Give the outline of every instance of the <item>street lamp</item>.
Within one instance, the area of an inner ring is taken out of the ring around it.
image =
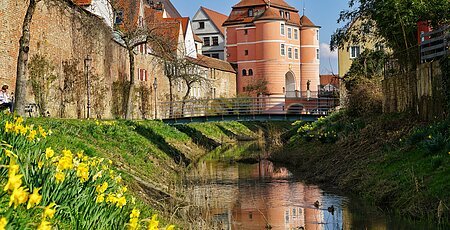
[[[158,86],[157,79],[155,76],[153,84],[154,92],[154,102],[155,100],[154,104],[155,114],[155,119],[157,119],[157,88]]]
[[[90,84],[89,73],[92,63],[92,59],[90,55],[88,54],[84,60],[84,64],[86,72],[86,81],[87,99],[87,119],[91,118],[90,117],[90,110],[91,106],[90,101]]]

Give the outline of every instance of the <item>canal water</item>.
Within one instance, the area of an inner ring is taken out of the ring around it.
[[[317,186],[303,183],[298,176],[294,176],[287,168],[277,166],[266,160],[250,164],[239,163],[229,159],[217,159],[217,153],[213,153],[215,157],[207,157],[198,163],[194,169],[190,170],[187,183],[190,188],[189,198],[194,204],[202,209],[203,219],[209,221],[207,229],[240,229],[244,230],[285,229],[409,229],[436,229],[431,222],[425,225],[413,224],[383,214],[376,208],[364,205],[363,203],[334,191],[323,190]]]

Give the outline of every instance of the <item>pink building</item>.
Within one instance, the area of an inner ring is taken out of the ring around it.
[[[306,96],[308,85],[311,91],[318,91],[319,79],[319,26],[314,25],[306,16],[300,16],[298,10],[288,4],[283,0],[242,0],[232,8],[232,12],[223,25],[226,30],[226,47],[225,52],[227,61],[238,66],[237,92],[241,94],[246,93],[255,94],[255,92],[249,92],[251,87],[267,81],[267,89],[264,93],[274,97],[286,96],[291,97]]]

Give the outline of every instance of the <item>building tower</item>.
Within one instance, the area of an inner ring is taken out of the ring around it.
[[[238,74],[237,85],[237,93],[242,94],[249,94],[253,96],[263,94],[273,97],[298,97],[306,94],[307,86],[309,81],[310,91],[318,91],[319,79],[319,65],[318,54],[319,50],[318,33],[320,27],[314,25],[306,16],[300,17],[298,10],[288,4],[283,0],[241,0],[238,4],[234,5],[228,19],[224,22],[226,42],[226,61],[237,65]],[[262,91],[255,90],[255,86],[260,86],[266,81],[266,90]]]

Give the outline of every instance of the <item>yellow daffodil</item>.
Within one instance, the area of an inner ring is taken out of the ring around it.
[[[28,130],[28,126],[25,127],[21,126],[20,129],[20,133],[23,137],[24,136],[27,134]]]
[[[97,195],[96,199],[96,203],[102,203],[105,199],[105,195],[104,194],[101,194]]]
[[[4,188],[4,191],[12,191],[18,188],[22,185],[22,179],[23,175],[19,175],[13,174],[15,175],[10,175],[8,179],[7,183]]]
[[[77,168],[77,175],[82,183],[88,180],[89,178],[89,169],[88,165],[84,163],[80,163]]]
[[[134,205],[136,202],[136,198],[135,197],[131,197],[131,203]]]
[[[124,193],[128,191],[127,187],[125,186],[124,186],[120,188],[121,192]]]
[[[106,200],[107,203],[115,203],[117,202],[117,198],[112,194],[108,194]]]
[[[117,201],[116,206],[120,208],[126,205],[127,202],[125,197],[123,196],[121,196],[117,198],[116,203]]]
[[[130,215],[130,218],[139,218],[140,214],[140,211],[137,209],[133,208],[133,209]]]
[[[166,230],[174,230],[175,229],[175,225],[170,225],[166,227]]]
[[[50,129],[47,131],[47,135],[52,135],[53,133],[51,129]]]
[[[65,155],[61,158],[60,158],[57,164],[57,169],[58,171],[62,171],[68,169],[72,169],[73,167],[73,158],[69,155]]]
[[[19,165],[16,164],[15,159],[10,159],[9,169],[8,174],[9,176],[16,175],[19,171]]]
[[[102,171],[100,171],[96,173],[93,177],[93,181],[97,180],[97,179],[102,177]]]
[[[41,169],[42,169],[42,168],[44,164],[44,162],[43,161],[39,161],[38,164],[38,168]]]
[[[54,215],[56,212],[56,211],[53,207],[57,204],[53,202],[53,203],[50,204],[46,207],[45,208],[43,214],[43,218],[49,217],[50,219],[54,217]]]
[[[139,219],[137,218],[131,218],[129,223],[128,225],[128,229],[130,230],[134,230],[139,229]]]
[[[4,150],[6,156],[11,158],[12,157],[18,158],[16,157],[18,156],[11,151],[11,150],[5,149]]]
[[[38,227],[37,230],[50,230],[52,229],[51,224],[48,220],[47,222],[45,219],[43,220],[42,221]]]
[[[20,117],[15,117],[14,119],[17,125],[18,124],[22,124],[24,120],[23,118],[19,116]]]
[[[29,134],[27,138],[29,141],[33,141],[34,140],[37,133],[37,131],[35,130],[30,130]]]
[[[12,132],[14,129],[14,124],[9,122],[8,120],[5,124],[5,132],[8,133]]]
[[[62,172],[57,172],[55,175],[56,182],[59,183],[63,182],[65,179],[65,174]]]
[[[157,214],[154,214],[149,222],[148,229],[149,230],[158,230],[159,221],[157,219]]]
[[[5,217],[1,217],[3,218],[0,218],[0,230],[5,230],[6,228],[6,226],[8,222],[6,218]]]
[[[26,203],[28,199],[28,194],[27,189],[23,188],[25,187],[22,187],[14,189],[10,197],[9,207],[11,207],[13,203],[14,205],[14,209],[17,208],[18,205]]]
[[[27,209],[31,209],[29,208],[36,206],[34,205],[38,205],[41,202],[42,198],[43,197],[39,194],[39,190],[42,188],[36,188],[38,189],[34,189],[33,193],[29,196],[29,200],[28,202]]]
[[[21,129],[22,131],[23,126],[20,124],[16,124],[14,127],[14,130],[15,134],[18,134],[16,135],[20,134]]]
[[[54,150],[53,152],[52,148],[48,147],[50,148],[46,148],[46,153],[45,151],[46,159],[49,159],[53,157],[54,155]]]
[[[103,184],[101,185],[97,185],[96,190],[96,192],[100,194],[100,193],[104,193],[108,187],[108,182],[103,182]]]
[[[121,183],[122,181],[122,180],[121,176],[117,176],[115,179],[115,180],[117,183]]]
[[[44,129],[40,126],[38,126],[38,128],[40,135],[44,138],[46,138],[47,134]]]

